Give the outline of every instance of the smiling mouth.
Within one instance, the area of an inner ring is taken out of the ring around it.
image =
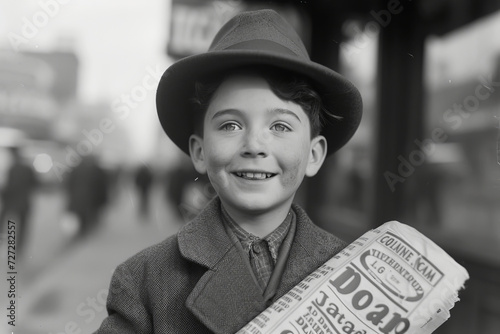
[[[235,172],[234,174],[238,177],[249,180],[263,180],[268,179],[276,175],[276,174],[271,173],[255,172]]]

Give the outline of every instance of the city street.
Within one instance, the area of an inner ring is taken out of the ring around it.
[[[154,189],[151,198],[150,219],[139,218],[137,211],[137,195],[130,184],[120,184],[115,197],[103,214],[101,227],[96,234],[76,244],[70,242],[71,225],[61,224],[65,205],[64,193],[57,191],[40,193],[36,196],[28,245],[22,268],[17,267],[16,288],[16,327],[7,326],[7,322],[3,311],[0,333],[47,334],[91,333],[97,329],[102,321],[106,317],[105,302],[111,275],[117,265],[142,249],[159,241],[176,232],[179,226],[180,218],[172,214],[173,211],[162,195],[162,189]],[[0,284],[2,308],[10,301],[6,301],[7,282],[4,278]],[[1,266],[3,274],[7,272],[5,266],[7,260],[5,244],[2,244]]]

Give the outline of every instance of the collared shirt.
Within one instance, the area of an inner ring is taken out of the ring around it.
[[[284,221],[272,232],[264,238],[260,238],[246,231],[242,228],[230,217],[226,211],[222,207],[222,214],[224,222],[239,240],[245,253],[247,254],[253,271],[261,288],[265,290],[273,271],[277,261],[280,247],[287,235],[290,229],[292,218],[292,212],[290,211]]]

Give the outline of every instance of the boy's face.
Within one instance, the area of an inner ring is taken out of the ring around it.
[[[291,205],[293,198],[305,175],[312,176],[320,169],[326,155],[326,139],[320,136],[311,139],[309,118],[300,106],[293,102],[281,100],[273,93],[265,79],[251,74],[240,73],[228,76],[214,93],[205,115],[203,138],[193,134],[190,139],[190,151],[192,160],[197,171],[201,173],[207,173],[212,184],[225,206],[242,213],[264,213],[280,208],[285,208]]]

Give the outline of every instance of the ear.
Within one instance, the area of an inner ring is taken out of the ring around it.
[[[193,165],[197,172],[201,174],[205,174],[206,172],[205,159],[204,161],[203,139],[198,135],[194,134],[189,137],[189,147],[190,155]]]
[[[305,175],[309,177],[314,176],[318,172],[322,165],[326,157],[327,151],[327,142],[325,136],[317,136],[311,140],[311,145],[309,154],[309,158],[307,166]]]

